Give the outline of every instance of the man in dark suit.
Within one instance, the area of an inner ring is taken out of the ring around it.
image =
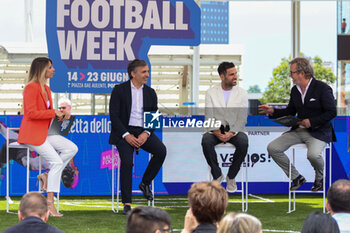
[[[62,233],[64,232],[46,223],[48,219],[49,215],[47,200],[41,193],[37,192],[29,192],[22,197],[20,205],[18,212],[18,217],[21,222],[18,224],[6,229],[6,230],[1,233],[15,233],[19,232],[24,233],[38,233],[36,232],[45,233]]]
[[[323,189],[323,173],[324,161],[322,157],[322,152],[327,143],[331,142],[336,140],[333,128],[331,124],[331,120],[336,117],[336,103],[333,95],[332,88],[322,81],[316,80],[313,76],[313,69],[309,61],[304,58],[296,58],[290,62],[290,75],[295,85],[291,91],[289,103],[286,109],[275,109],[267,105],[259,105],[260,113],[268,114],[270,118],[276,118],[289,115],[296,116],[301,120],[292,129],[270,143],[267,149],[269,154],[288,176],[289,172],[289,160],[285,152],[290,146],[301,143],[305,143],[307,147],[307,157],[311,164],[315,170],[315,180],[313,185],[311,191],[319,191]],[[290,189],[294,191],[307,181],[305,179],[292,164],[291,172],[293,183]]]
[[[154,89],[146,85],[149,75],[149,68],[146,62],[142,60],[136,59],[129,63],[127,68],[130,80],[115,87],[111,95],[109,110],[112,127],[109,142],[117,147],[121,161],[121,187],[122,201],[124,204],[123,214],[127,214],[131,209],[132,181],[133,153],[135,149],[141,148],[153,155],[145,172],[139,187],[147,200],[153,200],[153,195],[150,189],[150,184],[157,174],[163,164],[166,154],[166,148],[159,138],[155,135],[152,129],[143,129],[143,115],[145,111],[157,111],[157,96]]]

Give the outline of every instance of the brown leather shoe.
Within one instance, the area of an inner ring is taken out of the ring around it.
[[[291,188],[290,186],[290,191],[293,191],[297,189],[306,182],[306,179],[301,175],[298,176],[298,177],[294,179]]]
[[[318,181],[315,180],[311,190],[313,192],[317,192],[323,190],[323,179],[322,179]]]

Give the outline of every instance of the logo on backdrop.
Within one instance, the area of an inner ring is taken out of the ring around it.
[[[126,68],[128,63],[135,58],[143,59],[149,63],[147,54],[151,45],[189,45],[194,46],[200,44],[200,9],[194,0],[159,0],[149,1],[135,0],[131,1],[125,0],[74,0],[47,0],[46,27],[49,56],[53,61],[56,70],[54,78],[50,82],[52,90],[56,92],[103,93],[110,93],[115,84],[124,82],[129,79]]]
[[[161,128],[161,122],[159,117],[162,115],[159,111],[158,109],[155,113],[155,111],[148,112],[144,112],[144,124],[143,128],[148,129],[157,129]]]
[[[255,167],[253,166],[257,163],[269,163],[271,162],[271,158],[270,155],[266,155],[265,153],[255,153],[249,154],[248,152],[246,159],[242,164],[242,167]],[[234,153],[219,153],[219,164],[221,164],[221,167],[230,167],[233,161],[233,159]]]

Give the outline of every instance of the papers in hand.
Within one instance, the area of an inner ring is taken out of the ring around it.
[[[293,117],[295,116],[287,115],[289,116],[284,116],[276,119],[274,120],[273,121],[280,124],[288,127],[292,127],[297,125],[297,122],[301,121],[300,119]]]
[[[76,116],[71,116],[70,119],[64,121],[60,121],[56,118],[54,118],[48,132],[49,135],[58,135],[67,136],[74,121],[75,117]]]

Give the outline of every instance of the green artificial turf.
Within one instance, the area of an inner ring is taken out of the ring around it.
[[[98,197],[61,197],[60,204],[60,211],[65,216],[61,218],[56,218],[50,217],[48,223],[68,233],[86,233],[90,232],[97,233],[104,233],[115,232],[120,233],[125,232],[126,217],[121,214],[122,206],[119,213],[112,212],[111,197]],[[322,211],[322,196],[318,195],[297,195],[296,211],[287,215],[288,207],[288,195],[258,195],[264,199],[255,198],[254,196],[249,196],[249,204],[248,213],[255,216],[261,220],[263,226],[264,232],[299,232],[307,215],[314,211]],[[155,205],[157,207],[164,208],[170,214],[172,222],[172,228],[178,233],[183,227],[183,220],[188,207],[187,198],[184,194],[175,196],[156,196]],[[4,197],[0,197],[0,232],[8,227],[18,223],[17,214],[6,214],[6,202]],[[230,202],[226,212],[241,212],[241,195],[230,195]],[[135,196],[133,203],[133,207],[148,204],[141,196]],[[10,205],[10,210],[17,213],[20,198],[13,198],[14,203]]]

